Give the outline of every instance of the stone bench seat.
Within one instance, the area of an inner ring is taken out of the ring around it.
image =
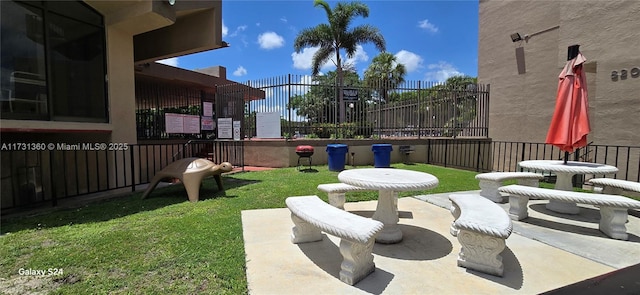
[[[457,237],[462,247],[457,260],[458,266],[476,270],[498,276],[502,276],[504,271],[501,253],[504,249],[506,245],[505,241],[510,235],[513,229],[511,220],[503,208],[491,201],[481,196],[470,194],[457,194],[448,196],[452,203],[451,212],[454,217],[450,231],[452,235]]]
[[[510,185],[499,188],[499,191],[509,195],[509,214],[512,220],[521,220],[528,217],[528,209],[527,204],[530,198],[533,197],[541,199],[584,204],[598,206],[600,211],[601,218],[599,224],[599,230],[614,239],[627,240],[628,236],[625,225],[628,215],[628,209],[640,209],[640,202],[623,196],[617,195],[600,194],[579,192],[540,188],[518,185]]]
[[[640,193],[640,183],[631,181],[617,179],[607,178],[596,178],[589,180],[589,184],[590,183],[598,187],[602,187],[602,193],[607,194],[611,194],[618,195],[622,194],[626,191],[629,192],[633,192]]]
[[[289,197],[284,201],[291,212],[291,217],[294,224],[291,239],[293,243],[301,243],[321,241],[323,237],[322,232],[341,238],[339,249],[343,257],[341,265],[340,280],[352,286],[375,270],[372,252],[376,235],[383,229],[383,223],[339,209],[326,203],[316,196],[300,196],[296,197]]]
[[[501,195],[498,191],[499,187],[503,186],[503,182],[509,180],[517,180],[518,184],[536,187],[539,185],[539,181],[545,177],[540,174],[529,172],[490,172],[488,173],[482,173],[475,176],[476,179],[479,180],[479,185],[481,189],[480,195],[497,203],[502,203],[506,202],[506,198]]]
[[[345,195],[346,192],[361,191],[372,191],[368,189],[343,183],[330,183],[328,184],[321,184],[317,186],[317,189],[328,194],[329,205],[330,204],[335,207],[342,209],[344,209],[344,205],[346,200]]]

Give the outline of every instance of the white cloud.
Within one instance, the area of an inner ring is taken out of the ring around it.
[[[464,75],[464,73],[460,72],[452,65],[443,61],[441,61],[436,64],[431,64],[426,67],[430,70],[425,75],[425,80],[430,81],[440,82],[444,82],[450,77],[455,76]]]
[[[178,67],[179,63],[178,58],[176,57],[172,58],[171,58],[155,61],[158,63],[159,63],[171,66]]]
[[[432,33],[437,33],[439,29],[435,25],[431,23],[426,19],[418,22],[418,27],[422,28],[423,29]]]
[[[298,53],[295,52],[291,54],[294,68],[299,69],[312,69],[312,61],[314,54],[318,51],[319,47],[307,47],[302,50],[302,52]],[[369,57],[367,53],[364,50],[362,46],[358,45],[354,54],[351,58],[345,58],[344,60],[345,56],[341,55],[342,61],[343,66],[349,64],[354,65],[361,61],[368,61]],[[321,65],[320,70],[333,70],[335,67],[336,56],[332,53],[330,60]]]
[[[404,50],[402,50],[395,54],[395,56],[398,62],[399,63],[404,65],[408,73],[417,70],[417,69],[422,67],[423,59],[422,57],[412,52]]]
[[[286,17],[283,17],[279,19],[281,20],[281,21],[285,23],[289,22],[288,21]]]
[[[315,53],[319,48],[320,47],[306,47],[308,48],[303,48],[303,50],[299,53],[294,52],[291,54],[293,62],[293,67],[297,69],[311,69],[313,56]]]
[[[258,22],[256,24],[257,27],[260,27],[261,24]]]
[[[284,45],[284,38],[276,33],[274,32],[266,32],[264,33],[259,35],[258,38],[258,44],[259,42],[261,48],[264,49],[273,49],[281,47]]]
[[[238,26],[234,31],[234,32],[229,35],[229,37],[234,37],[236,36],[241,32],[245,31],[247,29],[247,25],[240,25],[242,26]]]
[[[224,19],[222,22],[222,37],[226,37],[228,33],[228,28],[224,23]]]
[[[349,58],[347,58],[346,62],[349,63],[356,65],[355,64],[360,61],[368,61],[369,57],[361,45],[357,45],[356,50],[356,51],[353,57]]]
[[[247,74],[247,70],[242,66],[239,66],[233,73],[234,76],[242,76]]]

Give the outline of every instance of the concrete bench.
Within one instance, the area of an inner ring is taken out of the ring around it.
[[[563,202],[570,202],[598,206],[601,216],[598,229],[613,239],[627,240],[628,236],[625,225],[628,215],[628,209],[640,209],[640,202],[623,196],[615,195],[587,193],[541,188],[537,188],[519,185],[510,185],[499,188],[500,192],[509,194],[509,203],[510,205],[509,214],[512,220],[521,220],[528,217],[528,209],[527,204],[530,197],[535,197],[540,199],[553,200]]]
[[[340,274],[340,280],[350,285],[355,284],[375,270],[372,252],[376,235],[383,229],[383,223],[378,221],[360,216],[341,210],[326,203],[316,196],[301,196],[297,197],[289,197],[284,201],[291,212],[291,217],[294,224],[291,239],[293,243],[313,242],[322,240],[321,231],[340,238],[340,252],[343,257]]]
[[[328,184],[321,184],[317,186],[317,189],[328,194],[328,199],[330,204],[335,207],[342,209],[344,209],[345,199],[345,193],[355,191],[370,191],[370,189],[354,186],[348,184],[342,183],[332,183]]]
[[[595,186],[602,187],[602,193],[609,194],[619,195],[624,193],[625,191],[629,192],[633,192],[640,193],[640,183],[631,181],[617,179],[607,178],[595,178],[588,181]]]
[[[498,203],[503,203],[507,200],[498,192],[498,188],[502,186],[504,181],[509,180],[517,180],[518,184],[536,187],[539,185],[539,181],[545,177],[540,174],[529,172],[491,172],[489,173],[482,173],[475,176],[476,179],[479,180],[479,185],[481,189],[480,195],[488,199]]]
[[[506,246],[505,241],[512,232],[512,221],[502,207],[481,196],[469,194],[449,195],[449,198],[452,203],[451,212],[454,217],[450,230],[451,234],[457,237],[462,247],[457,260],[459,266],[479,271],[498,276],[502,276],[504,269],[501,253]]]

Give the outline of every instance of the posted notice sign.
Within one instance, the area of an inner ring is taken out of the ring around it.
[[[190,115],[171,113],[165,113],[165,131],[168,133],[186,133],[191,134],[196,133],[200,133],[200,116],[194,115]]]
[[[230,139],[233,138],[233,122],[232,118],[218,118],[217,126],[218,132],[218,138]]]
[[[256,125],[257,133],[256,131],[257,138],[281,138],[281,129],[280,114],[277,112],[263,112],[256,114]]]
[[[214,125],[215,126],[213,118],[209,117],[203,117],[205,116],[201,117],[201,129],[204,130],[213,130],[215,129]]]

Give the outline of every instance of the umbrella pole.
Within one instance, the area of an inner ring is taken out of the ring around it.
[[[575,44],[577,45],[572,45],[568,47],[568,54],[567,61],[569,61],[575,58],[576,58],[579,53],[579,45]],[[569,151],[565,151],[564,158],[564,163],[566,166],[568,159],[569,155]]]

